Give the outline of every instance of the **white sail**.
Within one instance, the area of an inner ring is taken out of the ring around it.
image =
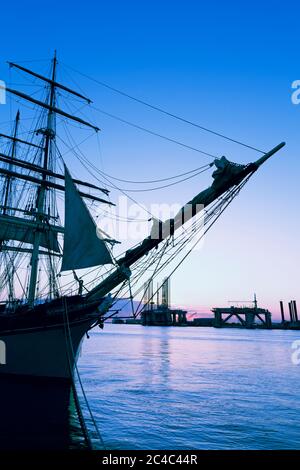
[[[61,271],[73,270],[92,267],[97,265],[112,264],[112,259],[110,253],[104,242],[97,235],[97,227],[78,191],[66,166],[65,167],[65,225],[64,244],[62,266]]]

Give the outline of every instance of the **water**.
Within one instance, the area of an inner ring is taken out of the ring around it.
[[[89,402],[107,448],[114,449],[300,449],[300,366],[293,365],[291,358],[293,341],[300,338],[300,331],[273,331],[232,329],[157,327],[143,327],[139,325],[113,325],[107,324],[103,331],[91,332],[89,340],[85,340],[79,362],[79,368]],[[95,438],[94,447],[102,448]]]

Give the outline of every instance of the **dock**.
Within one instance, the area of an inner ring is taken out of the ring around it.
[[[280,301],[281,322],[272,322],[272,315],[270,311],[266,309],[258,307],[256,296],[254,296],[253,305],[252,307],[243,306],[241,307],[233,306],[221,308],[213,308],[212,312],[214,316],[212,324],[215,328],[225,328],[223,327],[255,329],[253,328],[263,329],[300,330],[300,322],[298,318],[297,304],[295,300],[293,300],[288,303],[289,315],[289,319],[285,319],[285,314],[283,301]]]
[[[242,327],[250,329],[251,328],[255,328],[258,322],[263,328],[269,329],[272,328],[271,312],[265,309],[260,308],[240,307],[242,308],[232,306],[228,308],[215,308],[212,310],[214,314],[214,327],[219,328],[226,326],[230,319],[235,319]]]
[[[300,322],[298,316],[297,304],[295,300],[288,302],[289,319],[286,320],[283,301],[280,301],[281,322],[272,322],[272,313],[267,309],[259,307],[255,293],[253,301],[241,301],[245,303],[251,303],[251,306],[239,305],[231,305],[228,307],[216,307],[211,310],[212,316],[204,318],[200,317],[193,318],[193,321],[187,318],[188,311],[180,309],[172,309],[170,306],[170,284],[169,279],[166,279],[158,290],[157,299],[156,304],[153,300],[153,286],[150,282],[146,285],[145,294],[147,301],[144,308],[141,313],[140,322],[143,326],[178,326],[182,327],[186,326],[201,327],[228,328],[263,329],[300,330]],[[236,300],[231,302],[238,303]]]

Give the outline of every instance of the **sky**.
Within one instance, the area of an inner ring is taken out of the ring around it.
[[[4,3],[1,9],[0,79],[8,83],[13,80],[5,61],[15,61],[44,74],[48,70],[53,51],[57,49],[59,65],[58,77],[81,90],[93,99],[94,105],[107,112],[217,156],[225,156],[235,162],[244,163],[257,159],[260,154],[175,120],[112,92],[87,78],[92,77],[136,97],[257,148],[266,151],[284,140],[287,146],[275,156],[255,175],[205,238],[202,248],[191,255],[173,277],[171,283],[172,303],[205,312],[216,306],[227,306],[230,299],[250,300],[256,292],[260,306],[268,308],[278,317],[279,300],[297,299],[300,306],[299,283],[299,205],[300,187],[299,138],[300,106],[291,103],[292,82],[300,78],[298,35],[299,6],[295,4],[291,7],[276,1],[229,2],[175,1],[86,1],[82,3],[63,1],[45,4],[35,1]],[[99,138],[101,157],[97,146],[88,142],[84,148],[92,160],[110,175],[131,180],[157,179],[184,172],[211,162],[211,158],[126,125],[98,112],[91,111],[92,120],[102,129]],[[200,176],[180,185],[152,192],[133,193],[140,204],[183,204],[211,183],[210,175]],[[0,106],[0,123],[10,118],[9,106]],[[83,171],[79,164],[67,158],[75,176]],[[16,78],[19,84],[25,83],[24,79]],[[112,199],[119,196],[112,191]]]

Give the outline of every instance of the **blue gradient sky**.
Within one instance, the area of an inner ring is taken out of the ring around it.
[[[16,1],[1,6],[2,29],[0,79],[8,80],[7,60],[18,61],[48,59],[56,47],[61,62],[136,96],[262,149],[267,150],[283,140],[287,142],[286,148],[264,166],[250,182],[206,238],[203,249],[191,256],[172,279],[172,298],[174,303],[199,307],[204,311],[214,306],[226,304],[229,299],[249,299],[256,292],[261,305],[269,307],[276,315],[278,300],[299,299],[299,194],[299,139],[300,107],[291,104],[291,83],[300,77],[299,46],[299,6],[286,7],[280,2],[240,2],[162,1],[109,1],[87,1],[80,4],[64,1],[45,4],[35,1],[22,2]],[[136,130],[96,113],[95,118],[102,130],[100,138],[103,169],[109,173],[132,180],[166,176],[188,170],[211,161],[206,157]],[[257,158],[258,154],[167,118],[101,88],[77,74],[72,76],[97,105],[107,111],[217,155],[225,155],[231,160],[244,163]],[[134,196],[142,203],[176,202],[183,203],[203,188],[210,179],[199,177],[177,187]],[[37,70],[44,73],[48,66],[45,62],[27,63]],[[7,109],[0,108],[0,121],[7,120]],[[95,148],[91,146],[86,149],[93,154]]]

